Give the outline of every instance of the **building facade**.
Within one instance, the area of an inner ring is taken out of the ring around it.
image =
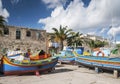
[[[48,39],[47,44],[48,53],[53,54],[54,53],[58,53],[59,51],[59,49],[60,43],[59,43],[55,41],[53,36],[55,36],[51,33],[47,33],[47,41]]]
[[[44,30],[33,29],[20,27],[11,26],[7,26],[4,28],[0,28],[1,32],[2,32],[0,36],[0,49],[2,53],[5,49],[12,50],[14,50],[19,49],[23,51],[27,51],[27,49],[32,49],[30,50],[34,52],[34,51],[42,49],[42,50],[47,51],[47,42],[46,35],[46,31]]]

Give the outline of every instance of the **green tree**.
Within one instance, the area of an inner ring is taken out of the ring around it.
[[[90,39],[86,41],[89,46],[91,49],[91,51],[94,47],[95,49],[95,41]]]
[[[97,40],[95,42],[95,48],[98,47],[105,47],[103,46],[108,45],[108,42]]]
[[[73,32],[72,32],[70,37],[67,38],[67,40],[68,46],[72,46],[77,47],[78,46],[82,46],[82,44],[83,42],[81,37],[79,36],[83,35],[78,32],[77,33]]]
[[[120,44],[115,45],[118,47],[116,48],[120,48]]]
[[[95,40],[89,39],[85,39],[84,41],[86,44],[87,45],[91,48],[91,50],[94,48],[105,47],[103,46],[108,45],[108,42],[97,40],[93,41]]]
[[[66,40],[71,33],[72,29],[67,29],[67,26],[63,27],[62,28],[61,24],[59,29],[55,28],[51,28],[54,30],[54,34],[53,32],[55,39],[55,41],[60,42],[60,50],[63,50],[63,41]]]
[[[0,28],[2,28],[4,28],[6,23],[5,18],[2,16],[0,16]],[[0,29],[0,33],[2,36],[2,30]]]
[[[0,16],[0,27],[5,27],[6,22],[4,17],[2,16]]]

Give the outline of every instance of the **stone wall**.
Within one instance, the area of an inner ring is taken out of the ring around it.
[[[4,30],[5,29],[1,28],[0,29],[2,29],[3,34],[0,36],[0,50],[1,52],[5,50],[5,49],[14,50],[18,49],[19,48],[20,50],[27,51],[27,49],[31,49],[33,52],[37,50],[41,49],[45,51],[47,51],[47,46],[46,31],[44,30],[33,29],[20,27],[10,26],[5,27],[8,28],[9,32],[9,34],[4,34]],[[19,30],[21,32],[20,37],[20,39],[16,39],[16,31]],[[32,35],[28,36],[26,34],[28,30],[31,34]]]

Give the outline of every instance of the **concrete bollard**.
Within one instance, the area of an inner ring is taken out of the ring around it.
[[[118,73],[119,75],[118,70],[114,70],[113,73],[114,77],[117,78],[118,78]]]
[[[62,63],[63,62],[59,61],[59,64],[62,65]]]
[[[99,73],[99,68],[97,67],[95,67],[95,72],[98,73]]]

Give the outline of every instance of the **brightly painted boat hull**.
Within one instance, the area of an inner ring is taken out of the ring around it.
[[[82,57],[77,57],[75,60],[78,65],[82,65],[90,67],[98,67],[103,69],[112,70],[119,70],[120,72],[120,58],[111,58],[103,57],[89,56],[80,56]]]
[[[58,57],[58,61],[62,62],[63,63],[74,63],[75,61],[75,56],[72,51],[64,50],[60,52],[61,53],[54,56],[57,57]]]
[[[74,63],[75,61],[75,57],[59,57],[58,61],[65,63]]]
[[[21,64],[17,64],[10,62],[5,56],[2,61],[2,65],[0,71],[5,75],[12,75],[24,73],[32,72],[39,71],[43,71],[48,70],[48,71],[55,67],[56,63],[57,65],[58,60],[57,56],[56,58],[51,58],[51,60],[42,61],[42,63],[38,63],[31,61],[28,65],[27,63],[25,64],[26,63]]]

